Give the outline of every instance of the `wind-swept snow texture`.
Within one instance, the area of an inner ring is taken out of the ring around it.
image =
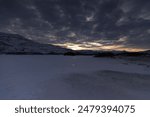
[[[100,58],[96,58],[88,56],[78,56],[44,55],[46,56],[28,55],[23,56],[17,55],[1,55],[0,58],[0,99],[150,99],[150,63],[146,58],[138,59],[137,58],[127,59]]]

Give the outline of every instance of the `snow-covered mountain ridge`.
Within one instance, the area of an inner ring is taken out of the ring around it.
[[[0,53],[19,53],[23,54],[24,52],[25,54],[32,53],[30,54],[34,53],[45,54],[51,53],[49,54],[54,53],[60,54],[58,53],[61,53],[62,54],[67,52],[71,50],[67,49],[56,46],[48,44],[43,44],[27,39],[24,37],[17,34],[13,34],[1,33],[0,31]]]

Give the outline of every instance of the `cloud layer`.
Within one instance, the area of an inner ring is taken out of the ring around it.
[[[90,48],[95,47],[99,44],[102,46],[114,46],[124,48],[133,48],[150,49],[150,0],[0,0],[0,31],[12,33],[17,33],[23,35],[28,38],[42,42],[47,43],[63,44],[70,43],[79,44],[87,46]],[[95,44],[91,43],[97,43]]]

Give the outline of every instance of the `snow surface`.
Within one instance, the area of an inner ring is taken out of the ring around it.
[[[17,55],[0,55],[0,99],[150,99],[150,62],[146,59],[136,59],[125,59],[103,58],[96,58],[88,56],[72,56],[50,55],[27,55],[23,56]]]

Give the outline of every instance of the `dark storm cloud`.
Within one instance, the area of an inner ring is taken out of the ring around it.
[[[111,45],[118,44],[122,45],[126,47],[136,47],[141,48],[150,49],[150,1],[148,0],[0,0],[0,31],[2,31],[21,34],[29,38],[43,42],[59,43],[70,42],[80,43],[81,42],[96,42],[101,43],[105,45]]]

